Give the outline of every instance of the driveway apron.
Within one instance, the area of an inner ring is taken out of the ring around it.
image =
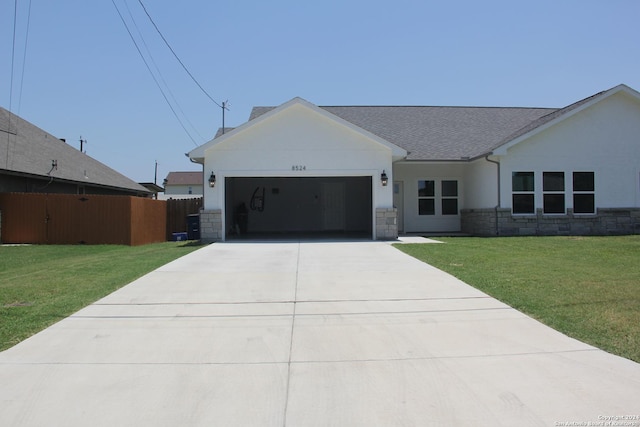
[[[207,246],[143,277],[8,350],[0,353],[0,426],[266,426],[514,426],[606,425],[616,420],[640,427],[640,365],[564,336],[445,273],[400,252],[387,243],[367,241],[319,242],[220,243]]]

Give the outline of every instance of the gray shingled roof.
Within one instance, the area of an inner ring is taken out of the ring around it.
[[[408,151],[407,160],[451,160],[472,159],[486,154],[525,127],[557,111],[552,108],[471,107],[415,106],[319,106],[323,109]],[[276,107],[254,107],[249,120],[255,119]]]
[[[45,177],[52,176],[56,179],[90,185],[137,192],[142,193],[151,193],[146,188],[78,150],[36,126],[0,107],[0,171],[5,171]],[[52,160],[57,160],[57,169],[52,171]],[[9,129],[9,117],[12,121]]]

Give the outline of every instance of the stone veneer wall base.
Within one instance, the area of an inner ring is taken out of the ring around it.
[[[592,215],[574,214],[571,208],[565,215],[545,215],[539,208],[535,215],[513,215],[510,209],[497,208],[499,209],[467,209],[461,211],[461,227],[463,232],[474,235],[481,236],[533,236],[542,235],[546,236],[561,235],[623,235],[640,234],[640,208],[605,208],[597,209],[597,213]]]

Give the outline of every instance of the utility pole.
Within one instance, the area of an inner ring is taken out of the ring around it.
[[[154,180],[154,184],[157,185],[157,177],[158,163],[156,159],[155,163],[155,167]]]
[[[84,144],[88,143],[87,142],[85,138],[84,140],[81,135],[79,140],[80,144],[80,150],[82,153],[86,153],[86,151],[84,151]]]

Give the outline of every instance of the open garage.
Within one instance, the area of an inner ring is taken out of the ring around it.
[[[221,241],[246,237],[251,238],[312,237],[387,239],[397,239],[397,211],[393,205],[393,161],[407,157],[405,150],[359,127],[299,98],[295,98],[287,103],[253,117],[250,121],[219,136],[189,153],[191,161],[202,164],[205,178],[204,205],[200,213],[201,237],[207,241]]]
[[[371,238],[373,218],[372,199],[372,185],[370,176],[357,176],[353,177],[225,177],[225,229],[227,238],[297,236],[302,234],[309,237],[364,237]]]

